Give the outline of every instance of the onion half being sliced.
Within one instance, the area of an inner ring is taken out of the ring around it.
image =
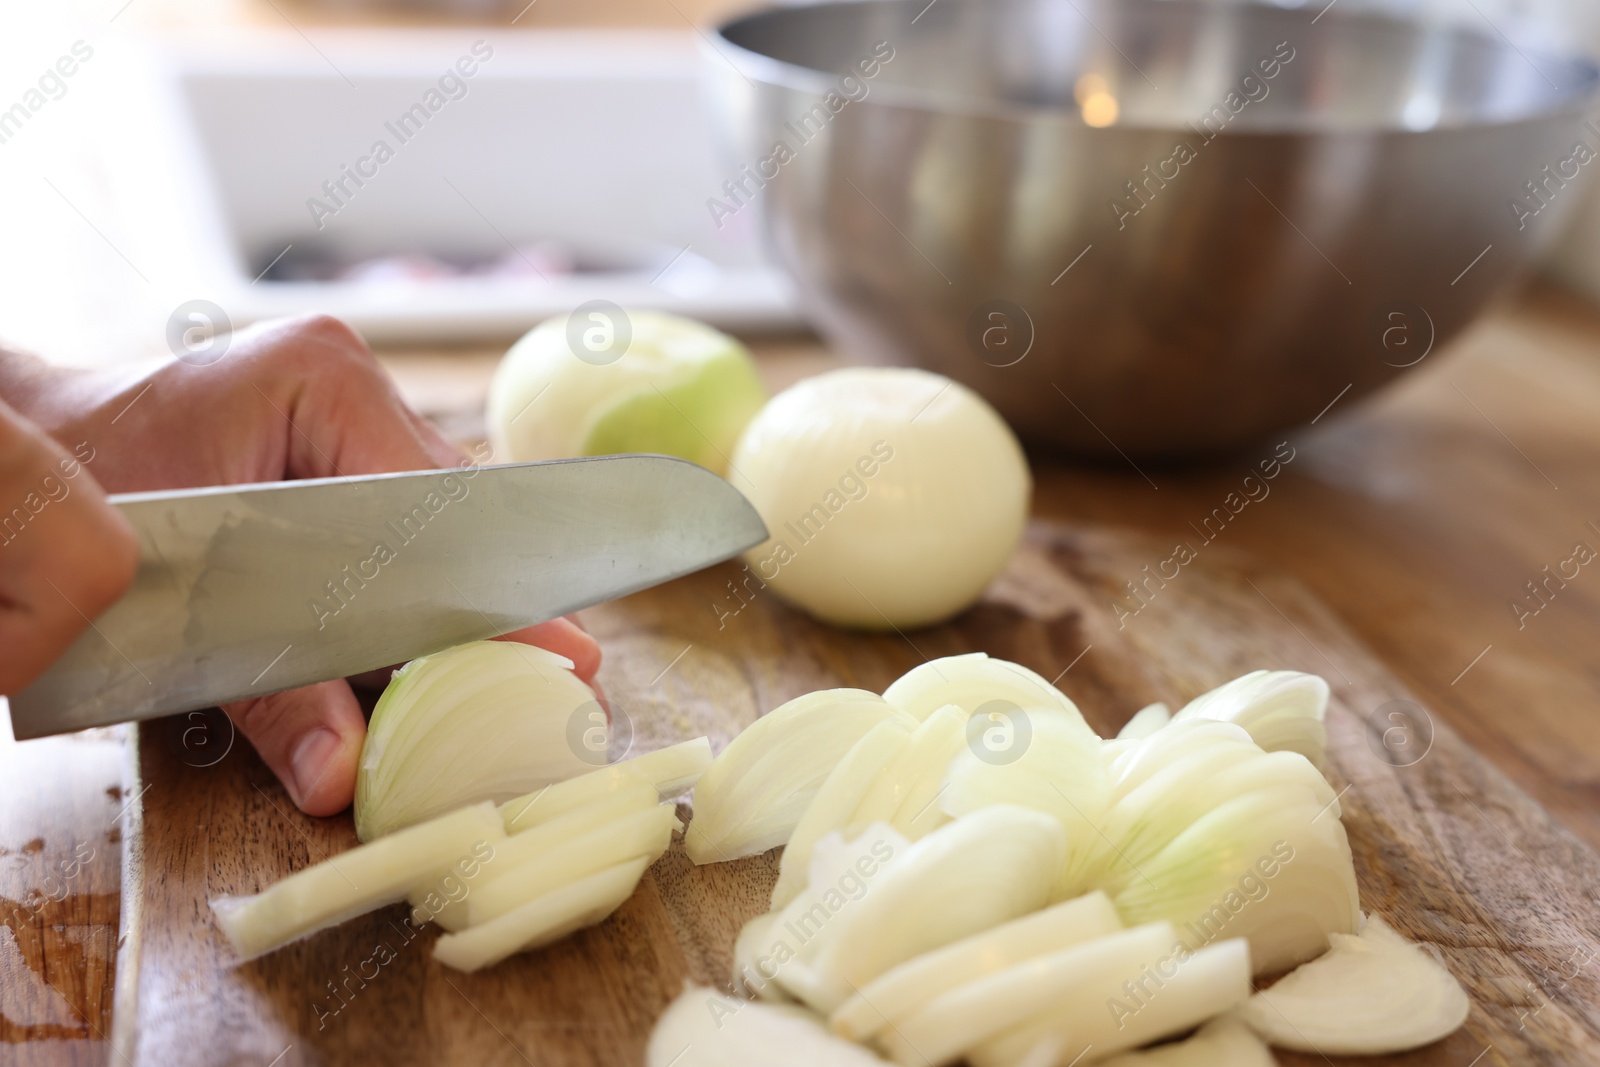
[[[588,706],[604,721],[593,690],[573,673],[571,661],[543,649],[507,641],[478,641],[415,659],[396,672],[374,709],[359,762],[354,809],[357,836],[364,841],[481,800],[501,802],[545,784],[570,778],[592,768],[567,741],[569,721]]]

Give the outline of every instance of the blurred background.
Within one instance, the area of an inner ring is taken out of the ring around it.
[[[706,26],[743,5],[719,0],[76,0],[45,5],[5,4],[0,25],[0,183],[5,206],[4,255],[0,257],[0,338],[65,362],[95,362],[163,352],[170,314],[189,300],[209,300],[234,323],[314,308],[348,317],[378,343],[452,345],[504,340],[544,317],[595,297],[664,307],[745,332],[786,331],[803,325],[789,284],[761,249],[759,202],[715,227],[704,204],[727,176],[697,80]],[[1512,34],[1520,41],[1600,51],[1600,6],[1573,0],[1395,0],[1370,6]],[[1585,206],[1543,270],[1568,285],[1600,296],[1600,210]],[[441,104],[424,131],[391,125],[431,91]],[[382,137],[394,158],[373,159],[369,146]]]

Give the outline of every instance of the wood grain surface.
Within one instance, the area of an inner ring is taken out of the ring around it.
[[[804,691],[843,684],[879,690],[922,659],[980,649],[1058,678],[1095,727],[1109,732],[1149,700],[1180,701],[1249,669],[1265,666],[1318,671],[1332,682],[1330,774],[1342,796],[1364,902],[1409,935],[1434,944],[1474,999],[1468,1027],[1439,1045],[1406,1056],[1350,1062],[1417,1065],[1562,1064],[1600,1061],[1600,984],[1590,963],[1600,947],[1594,922],[1600,858],[1458,738],[1412,696],[1304,587],[1221,546],[1210,546],[1120,625],[1115,610],[1125,577],[1171,552],[1165,543],[1125,532],[1037,523],[1018,558],[981,604],[945,627],[902,635],[852,635],[813,623],[764,593],[719,626],[716,610],[736,569],[729,564],[587,613],[609,654],[603,680],[633,730],[635,752],[705,732],[718,747],[762,712]],[[685,980],[723,984],[737,928],[762,908],[775,873],[775,854],[695,868],[675,845],[616,916],[598,927],[475,975],[456,974],[430,961],[431,931],[406,942],[397,907],[346,924],[248,964],[236,965],[210,918],[206,898],[250,891],[354,844],[349,818],[314,820],[295,813],[278,783],[241,744],[211,766],[197,766],[195,741],[170,720],[141,730],[142,882],[132,887],[115,1041],[131,1064],[536,1064],[542,1067],[639,1064],[651,1023]],[[382,942],[396,957],[384,967],[365,963]],[[1282,1063],[1322,1063],[1324,1057],[1280,1055]],[[1410,733],[1384,741],[1398,721]]]

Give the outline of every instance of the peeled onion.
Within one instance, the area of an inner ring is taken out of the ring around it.
[[[806,379],[773,399],[747,426],[733,454],[729,476],[757,508],[773,537],[744,557],[758,578],[781,596],[826,622],[869,629],[910,628],[937,623],[971,605],[1012,556],[1027,520],[1031,480],[1021,447],[995,410],[968,389],[939,375],[907,368],[849,368]]]
[[[569,723],[588,706],[605,721],[593,690],[572,672],[572,662],[544,649],[506,641],[478,641],[415,659],[396,672],[374,709],[359,762],[354,811],[357,834],[364,841],[480,800],[503,802],[535,788],[581,774],[594,766],[569,743]]]
[[[739,434],[767,397],[748,352],[740,342],[704,324],[660,312],[580,311],[580,317],[562,316],[541,323],[510,348],[496,371],[489,394],[488,430],[496,455],[501,461],[530,461],[637,452],[673,454],[723,474]]]

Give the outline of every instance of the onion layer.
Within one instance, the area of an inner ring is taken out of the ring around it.
[[[1171,713],[1166,704],[1157,702],[1146,706],[1134,714],[1116,735],[1118,739],[1142,740],[1168,724],[1172,717]]]
[[[1037,673],[1019,664],[990,657],[984,653],[972,653],[931,660],[910,670],[885,690],[884,699],[921,720],[945,705],[956,704],[972,716],[996,702],[1012,705],[1026,712],[1052,710],[1079,725],[1087,736],[1093,736],[1077,707],[1066,695]]]
[[[857,689],[832,689],[805,694],[760,717],[730,742],[695,785],[694,816],[684,840],[689,857],[696,865],[757,854],[787,843],[808,806],[840,760],[868,730],[896,713],[894,707],[876,694]]]
[[[916,1012],[921,1006],[961,986],[1014,965],[1121,929],[1120,919],[1106,894],[1095,892],[1016,919],[897,965],[860,989],[829,1018],[832,1030],[855,1041],[864,1041]]]
[[[1243,1002],[1250,994],[1250,961],[1247,945],[1238,939],[1215,944],[1185,957],[1171,941],[1151,955],[1134,950],[1118,957],[1096,950],[1097,941],[1077,948],[1081,959],[1060,970],[1061,983],[1052,988],[1072,991],[1070,996],[1059,996],[1045,1014],[970,1051],[971,1067],[1060,1067],[1108,1055],[1180,1033]]]
[[[1323,764],[1326,745],[1324,719],[1330,693],[1326,680],[1303,672],[1258,670],[1239,677],[1194,699],[1172,717],[1174,722],[1204,719],[1232,722],[1244,728],[1264,751],[1297,751],[1319,767]]]
[[[610,820],[592,830],[531,855],[495,863],[481,883],[466,898],[469,927],[494,920],[524,903],[611,867],[642,857],[651,864],[668,848],[677,819],[672,805],[652,803],[649,807]]]
[[[786,907],[780,920],[788,930],[812,922],[818,929],[775,977],[792,994],[823,1013],[837,1009],[852,993],[896,965],[1043,907],[1047,900],[1066,843],[1058,823],[1046,816],[1023,808],[996,806],[947,825],[905,848],[902,855],[882,859],[882,869],[875,878],[857,877],[861,892],[853,898],[821,863],[814,863],[808,890]],[[879,828],[867,828],[869,838]]]
[[[1292,1050],[1339,1055],[1373,1055],[1403,1052],[1439,1040],[1462,1026],[1470,1011],[1470,1002],[1457,980],[1420,946],[1405,939],[1374,915],[1369,917],[1359,936],[1334,934],[1330,952],[1292,972],[1253,998],[1238,1011],[1241,1018],[1271,1044]]]
[[[788,904],[807,885],[813,847],[824,835],[849,825],[862,800],[883,771],[910,742],[912,728],[902,720],[890,718],[873,727],[844,756],[829,775],[798,823],[781,857],[779,877],[774,887],[771,902],[774,911]]]

